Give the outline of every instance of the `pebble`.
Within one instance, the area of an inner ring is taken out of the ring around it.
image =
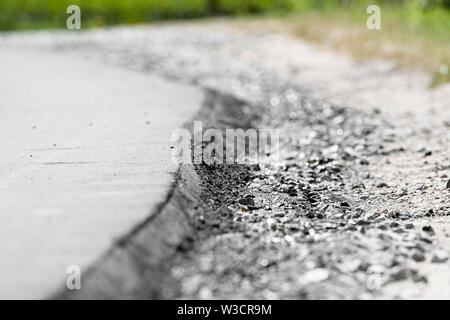
[[[427,243],[432,243],[433,241],[429,234],[425,232],[421,232],[420,235],[420,240],[421,240]]]
[[[448,256],[448,252],[441,248],[436,250],[435,250],[433,254],[432,262],[435,263],[443,263],[447,261],[449,257]]]
[[[354,272],[360,268],[362,261],[358,259],[354,259],[352,260],[345,261],[341,263],[340,263],[338,267],[341,272]]]
[[[399,188],[398,190],[397,188],[395,195],[399,197],[405,196],[407,194],[407,190],[403,188]]]
[[[419,251],[415,251],[417,252],[414,252],[412,256],[411,256],[413,260],[417,262],[421,262],[425,261],[425,255],[421,252]]]
[[[393,281],[400,281],[408,279],[408,278],[411,274],[411,270],[407,268],[400,268],[396,270],[395,270],[391,273],[390,278]]]
[[[426,276],[422,275],[420,275],[420,274],[416,272],[412,274],[413,281],[416,282],[428,283],[428,280]]]
[[[261,267],[265,267],[269,266],[269,260],[265,258],[263,258],[258,261],[259,265],[263,266]]]
[[[360,162],[361,165],[369,165],[369,161],[365,159],[361,159]]]
[[[367,273],[372,274],[381,274],[385,272],[386,271],[386,267],[380,264],[374,264],[376,265],[372,265],[367,269]]]
[[[305,284],[314,283],[320,282],[328,279],[329,277],[329,272],[327,269],[321,268],[316,268],[318,269],[314,269],[307,272],[302,276],[301,275],[300,282],[301,282]]]
[[[425,226],[421,229],[425,232],[432,236],[434,236],[436,233],[433,228],[432,226],[428,225],[426,226]]]
[[[254,199],[249,197],[250,198],[242,198],[238,200],[239,204],[244,205],[250,207],[254,207],[255,205]]]
[[[421,191],[425,190],[425,185],[423,184],[418,184],[414,185],[411,189],[414,191]]]

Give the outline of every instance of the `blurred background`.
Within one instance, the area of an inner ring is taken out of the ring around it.
[[[242,26],[252,24],[262,29],[275,28],[290,32],[307,40],[328,46],[335,50],[347,52],[357,59],[371,58],[393,60],[399,67],[418,68],[431,73],[432,77],[430,86],[435,87],[450,81],[448,66],[450,62],[450,0],[275,0],[0,0],[0,31],[19,30],[66,28],[66,8],[73,4],[80,6],[82,14],[82,29],[111,26],[121,24],[160,23],[166,21],[193,19],[214,19],[226,17],[231,20],[240,22]],[[381,8],[383,32],[369,31],[366,27],[367,14],[366,9],[369,4],[378,4]]]
[[[169,19],[183,19],[225,15],[262,14],[282,14],[314,10],[323,11],[338,11],[345,9],[349,14],[359,12],[362,7],[366,7],[370,4],[377,4],[404,18],[410,23],[425,23],[428,27],[436,28],[438,24],[444,23],[448,29],[450,25],[449,16],[450,0],[326,0],[0,0],[0,28],[4,30],[39,28],[64,28],[65,9],[72,4],[79,5],[82,9],[84,27],[112,25],[117,24],[130,24]]]

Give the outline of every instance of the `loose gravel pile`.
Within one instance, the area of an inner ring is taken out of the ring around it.
[[[222,110],[228,110],[234,106],[244,106],[247,113],[256,114],[261,108],[265,110],[263,119],[256,118],[252,126],[257,127],[275,127],[281,129],[282,145],[280,162],[270,165],[242,166],[200,166],[196,169],[203,181],[203,205],[196,216],[195,225],[198,231],[189,249],[176,257],[173,263],[172,274],[180,285],[175,292],[170,292],[164,297],[191,298],[234,298],[277,299],[281,298],[336,299],[358,298],[363,299],[378,297],[383,285],[401,280],[426,283],[428,279],[415,269],[406,266],[407,260],[424,261],[429,254],[434,233],[433,227],[416,228],[414,224],[415,216],[404,212],[390,212],[383,207],[366,209],[365,183],[371,178],[365,167],[371,155],[378,151],[384,139],[392,138],[392,134],[385,135],[389,127],[377,114],[365,114],[319,101],[311,101],[302,97],[301,90],[286,87],[267,94],[266,108],[216,96],[215,105],[222,104]],[[269,102],[277,101],[275,106]]]

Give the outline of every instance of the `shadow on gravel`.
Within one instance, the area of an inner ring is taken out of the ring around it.
[[[180,296],[180,283],[170,273],[175,257],[184,256],[194,243],[219,232],[222,221],[228,221],[227,208],[222,206],[234,201],[249,180],[250,166],[234,165],[197,165],[181,164],[171,192],[151,217],[138,226],[128,235],[117,241],[115,246],[83,275],[82,291],[68,291],[63,289],[53,297],[57,299],[157,299]],[[229,128],[252,129],[252,124],[257,118],[246,103],[230,96],[223,95],[208,89],[204,105],[194,121],[202,121],[206,128],[224,129]],[[217,216],[217,210],[223,209],[223,215]],[[192,131],[192,126],[186,123],[186,128]],[[205,148],[205,145],[195,147]]]

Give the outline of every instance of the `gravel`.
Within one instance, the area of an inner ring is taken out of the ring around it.
[[[442,263],[447,262],[449,258],[448,253],[448,252],[443,249],[438,249],[434,251],[433,255],[432,262],[437,263]]]
[[[415,223],[423,218],[446,217],[450,211],[447,194],[442,191],[443,175],[449,175],[448,132],[442,121],[446,108],[440,117],[418,112],[417,116],[406,115],[396,108],[398,101],[389,99],[395,95],[382,93],[383,101],[374,107],[371,103],[373,94],[358,84],[363,79],[371,79],[372,83],[389,83],[390,79],[401,82],[403,74],[371,64],[349,67],[336,59],[335,69],[329,70],[330,82],[323,82],[323,72],[313,87],[309,85],[318,71],[302,62],[320,60],[320,54],[296,50],[292,40],[287,41],[271,35],[243,35],[221,29],[209,30],[203,27],[163,26],[137,29],[114,28],[108,31],[83,33],[79,36],[63,37],[41,35],[39,45],[56,50],[73,52],[143,72],[157,73],[175,80],[196,84],[209,92],[201,118],[210,127],[276,128],[280,130],[281,143],[280,160],[269,165],[198,165],[195,169],[201,180],[202,198],[191,221],[196,231],[192,239],[173,256],[166,269],[172,279],[171,286],[162,291],[159,298],[290,299],[348,299],[393,298],[384,288],[394,283],[424,284],[428,281],[415,264],[423,265],[430,261],[444,263],[448,258],[444,250],[433,251],[438,243],[433,226],[415,227]],[[426,149],[416,152],[421,145],[429,145],[433,152]],[[335,73],[343,76],[336,81],[331,77]],[[396,82],[401,97],[402,90]],[[273,50],[278,50],[274,59]]]

